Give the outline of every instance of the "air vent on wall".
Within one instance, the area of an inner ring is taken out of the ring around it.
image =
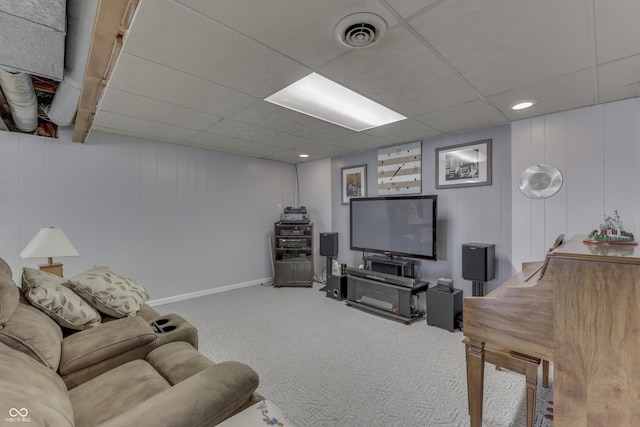
[[[373,13],[364,12],[350,15],[344,18],[336,25],[334,33],[337,40],[342,44],[350,48],[360,48],[372,46],[380,41],[386,32],[387,26],[383,18]]]

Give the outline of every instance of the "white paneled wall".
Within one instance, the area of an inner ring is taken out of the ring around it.
[[[139,281],[148,288],[154,300],[204,293],[270,280],[271,261],[267,238],[272,235],[274,222],[278,219],[277,204],[294,205],[295,167],[287,164],[200,149],[96,132],[92,134],[86,146],[71,142],[70,130],[62,130],[58,140],[0,131],[0,255],[13,267],[15,280],[19,280],[22,266],[36,266],[46,260],[21,260],[18,254],[42,226],[61,226],[80,253],[79,257],[61,259],[67,277],[80,273],[93,265],[108,265]]]
[[[441,277],[453,278],[456,288],[462,289],[467,296],[472,295],[472,282],[462,279],[462,243],[487,243],[496,245],[496,278],[487,284],[487,291],[491,290],[513,275],[514,271],[511,260],[511,175],[510,126],[501,126],[457,135],[450,135],[424,140],[422,144],[423,167],[422,194],[438,194],[438,222],[437,241],[438,261],[420,261],[420,278],[433,284]],[[492,185],[475,187],[445,189],[435,190],[435,148],[492,138]],[[373,150],[336,159],[332,163],[332,219],[333,231],[337,231],[346,238],[340,241],[339,260],[353,266],[361,263],[361,252],[349,251],[349,206],[341,205],[340,168],[348,166],[367,163],[368,196],[377,196],[377,150]]]
[[[314,269],[315,275],[321,278],[325,278],[326,257],[319,255],[319,234],[322,232],[328,232],[332,230],[331,221],[331,159],[328,158],[297,165],[300,188],[306,189],[300,192],[298,205],[306,207],[314,226],[314,234],[313,238],[314,246]],[[338,240],[346,239],[344,235],[341,235]]]
[[[528,166],[543,163],[554,165],[563,173],[564,183],[559,192],[550,198],[538,200],[532,200],[524,196],[515,185],[512,192],[513,230],[513,253],[514,265],[520,265],[523,261],[542,260],[557,235],[564,233],[567,238],[580,234],[587,234],[601,223],[604,214],[611,215],[617,208],[627,230],[640,236],[640,201],[638,186],[640,182],[640,136],[639,132],[640,104],[638,98],[622,101],[545,116],[512,123],[512,180],[517,183],[520,175]]]

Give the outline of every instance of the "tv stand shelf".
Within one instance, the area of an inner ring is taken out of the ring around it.
[[[370,256],[367,256],[363,258],[366,264],[367,269],[388,274],[404,277],[415,278],[415,268],[417,264],[417,261],[403,258],[396,258],[377,255]]]
[[[420,318],[424,315],[426,303],[426,293],[429,283],[416,281],[413,287],[409,287],[385,282],[384,280],[393,276],[372,271],[370,275],[363,276],[351,274],[347,274],[347,305],[361,309],[400,321],[408,324]]]

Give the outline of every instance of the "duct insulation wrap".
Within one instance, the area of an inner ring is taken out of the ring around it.
[[[65,78],[59,85],[54,96],[51,104],[43,107],[43,109],[51,121],[59,126],[67,126],[71,125],[75,117],[81,92],[80,88],[74,87],[75,82],[69,79],[65,77]]]
[[[91,42],[98,4],[98,0],[67,0],[67,30],[64,77],[57,90],[50,106],[42,107],[50,120],[59,126],[70,126],[75,118],[81,93],[88,56],[91,46]]]
[[[26,132],[33,132],[38,125],[37,104],[37,99],[31,78],[29,74],[17,72],[11,72],[4,69],[0,68],[0,84],[10,108],[14,123],[19,130]]]

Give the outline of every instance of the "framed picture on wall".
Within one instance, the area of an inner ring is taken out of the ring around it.
[[[366,197],[366,164],[342,168],[342,204],[349,204],[350,199],[353,198]]]
[[[492,185],[491,143],[492,139],[487,139],[478,141],[440,148],[436,149],[436,189],[465,187],[476,186]]]

